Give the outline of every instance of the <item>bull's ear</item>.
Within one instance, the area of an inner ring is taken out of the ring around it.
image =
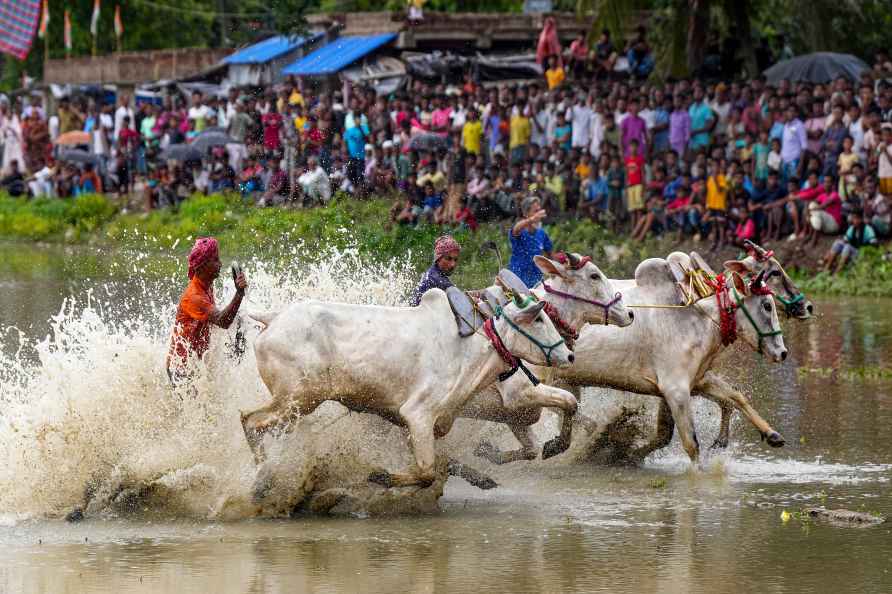
[[[733,273],[730,275],[730,279],[734,287],[741,296],[748,296],[748,288],[743,276],[740,274]]]
[[[725,270],[742,275],[745,275],[754,272],[751,268],[747,258],[743,260],[728,260],[723,263]]]
[[[528,324],[533,322],[545,306],[545,301],[540,301],[529,305],[514,316],[515,322],[522,324]]]
[[[533,259],[536,265],[545,276],[567,278],[568,272],[566,267],[560,263],[540,255],[536,255]]]

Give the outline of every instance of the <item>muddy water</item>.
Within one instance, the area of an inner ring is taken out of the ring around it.
[[[751,391],[759,409],[787,439],[787,447],[773,451],[759,442],[754,429],[736,420],[731,450],[708,460],[704,471],[692,472],[675,442],[637,468],[576,467],[544,470],[520,463],[500,477],[501,487],[486,493],[450,478],[438,514],[389,518],[320,518],[216,520],[152,509],[124,516],[111,515],[74,525],[36,515],[23,517],[7,509],[0,513],[0,592],[530,592],[892,592],[892,523],[863,529],[781,518],[781,512],[819,505],[892,515],[892,363],[892,300],[816,300],[820,317],[808,324],[784,323],[791,360],[780,366],[763,365],[753,353],[736,351],[722,361],[724,372]],[[7,247],[0,249],[0,285],[4,293],[0,327],[14,324],[24,332],[42,337],[65,297],[121,275],[99,254]],[[718,425],[714,406],[697,401],[697,420],[705,444]],[[17,343],[9,333],[2,338],[7,356]],[[112,291],[127,295],[134,285],[120,281]],[[124,306],[108,315],[131,316]],[[20,357],[38,359],[25,351]]]

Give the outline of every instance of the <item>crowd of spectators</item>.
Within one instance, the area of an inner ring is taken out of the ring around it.
[[[824,84],[782,82],[769,86],[763,78],[724,81],[686,80],[649,83],[653,59],[642,30],[620,53],[605,32],[591,48],[581,36],[563,53],[539,44],[544,78],[523,83],[483,86],[467,75],[463,84],[429,84],[416,80],[388,97],[360,87],[331,93],[303,90],[294,79],[270,89],[230,89],[226,96],[172,95],[159,104],[131,105],[130,97],[120,95],[117,105],[63,100],[49,117],[37,105],[0,104],[3,168],[0,184],[9,194],[64,197],[93,192],[138,193],[146,210],[174,205],[196,192],[232,191],[259,204],[309,206],[328,202],[337,191],[356,196],[393,196],[393,224],[465,226],[474,230],[479,221],[516,217],[525,198],[535,195],[549,217],[586,217],[636,241],[667,233],[708,241],[711,250],[746,240],[798,242],[804,249],[824,235],[840,236],[825,259],[825,266],[840,269],[861,246],[889,236],[892,211],[892,86],[876,68],[853,81],[842,77]],[[70,131],[89,133],[88,150],[97,160],[81,164],[59,161],[55,141]],[[187,146],[209,132],[224,137],[199,158],[177,157],[172,148]]]

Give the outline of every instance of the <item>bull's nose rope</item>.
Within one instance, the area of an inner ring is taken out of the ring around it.
[[[548,293],[571,300],[574,300],[604,308],[604,325],[609,325],[609,312],[612,307],[622,300],[622,295],[618,291],[615,295],[614,298],[607,302],[585,298],[555,289],[546,283],[543,283],[544,290]]]

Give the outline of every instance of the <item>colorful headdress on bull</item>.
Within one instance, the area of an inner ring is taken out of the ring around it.
[[[197,239],[188,257],[188,276],[191,280],[198,268],[207,262],[216,259],[219,255],[218,241],[210,236]]]
[[[591,261],[591,257],[587,256],[578,257],[574,253],[570,252],[565,253],[563,252],[559,252],[554,255],[554,260],[573,270],[578,270],[585,266],[589,262]]]

